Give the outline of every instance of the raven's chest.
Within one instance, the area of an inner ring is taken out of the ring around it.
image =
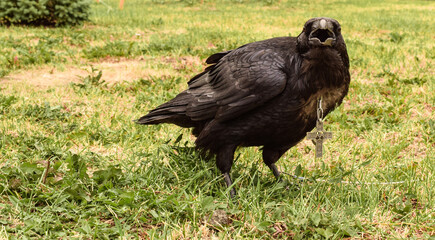
[[[347,85],[343,85],[339,87],[325,88],[320,90],[308,97],[308,98],[303,105],[300,112],[300,120],[307,122],[314,122],[317,118],[317,114],[318,102],[321,98],[323,112],[325,116],[336,107],[341,104],[343,99],[347,93],[348,89]]]

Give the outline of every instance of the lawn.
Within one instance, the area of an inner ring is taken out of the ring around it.
[[[435,1],[361,1],[221,0],[215,1],[127,0],[123,10],[118,10],[118,0],[105,0],[92,4],[91,21],[74,28],[33,28],[18,26],[0,27],[0,239],[228,239],[299,239],[303,238],[328,239],[433,239],[435,235],[435,152],[435,70]],[[262,161],[260,148],[238,148],[232,172],[238,197],[232,200],[213,160],[205,159],[193,149],[194,140],[189,131],[172,125],[146,126],[135,125],[132,121],[186,88],[189,79],[206,67],[205,60],[210,54],[235,48],[249,42],[280,36],[298,36],[306,19],[317,16],[327,16],[337,19],[341,24],[351,63],[351,79],[350,91],[343,104],[326,118],[325,129],[334,132],[334,139],[326,141],[324,158],[315,160],[313,144],[306,139],[287,152],[277,163],[278,168],[285,173],[283,181],[277,182]],[[292,178],[293,174],[306,178],[302,181]]]

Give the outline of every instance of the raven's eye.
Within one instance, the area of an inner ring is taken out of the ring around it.
[[[341,27],[338,27],[337,30],[338,33],[341,33]]]

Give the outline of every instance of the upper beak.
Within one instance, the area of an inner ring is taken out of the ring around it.
[[[309,35],[309,41],[313,43],[319,43],[324,46],[332,46],[335,42],[336,38],[335,34],[333,30],[333,24],[325,19],[321,19],[315,22],[314,22],[312,26],[312,30]]]

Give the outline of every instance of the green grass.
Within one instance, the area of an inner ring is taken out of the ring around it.
[[[92,22],[76,28],[30,28],[14,26],[0,28],[0,158],[0,239],[78,238],[117,239],[143,238],[148,239],[262,239],[285,238],[426,239],[435,236],[435,190],[433,186],[435,165],[434,62],[435,4],[430,1],[232,1],[149,1],[128,0],[123,11],[117,10],[118,1],[108,0],[92,6]],[[306,140],[287,152],[277,164],[281,171],[306,177],[308,181],[300,182],[285,174],[283,182],[277,182],[262,161],[259,148],[244,148],[237,151],[232,174],[238,194],[236,201],[229,199],[228,191],[213,161],[204,159],[192,149],[194,140],[188,130],[169,125],[153,126],[137,126],[132,121],[156,106],[168,100],[186,87],[188,79],[205,67],[204,59],[212,53],[237,47],[248,42],[279,36],[296,36],[307,19],[317,16],[328,16],[340,20],[350,56],[352,81],[349,94],[342,105],[327,117],[325,128],[335,133],[333,139],[326,142],[325,157],[321,160],[315,160],[313,144]],[[86,77],[71,76],[72,83],[35,85],[32,72],[68,72],[80,67],[90,69]],[[101,63],[126,62],[144,67],[115,83],[95,66]],[[227,219],[220,226],[209,220],[219,209]],[[45,175],[47,162],[51,162],[49,170]],[[375,184],[402,181],[398,184]]]

